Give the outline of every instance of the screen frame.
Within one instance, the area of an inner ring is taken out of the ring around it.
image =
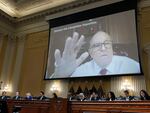
[[[99,76],[89,76],[75,77],[57,78],[46,78],[47,63],[46,65],[45,71],[44,80],[53,80],[64,79],[68,79],[85,78],[102,77],[106,77],[123,76],[130,76],[143,75],[143,72],[141,64],[141,57],[139,48],[140,48],[139,40],[139,36],[137,30],[138,26],[137,21],[137,0],[124,0],[119,2],[118,2],[107,5],[102,6],[94,8],[79,12],[67,15],[60,17],[55,18],[48,20],[49,26],[49,31],[48,48],[48,52],[49,54],[50,40],[51,40],[50,37],[51,28],[52,28],[56,27],[73,23],[90,19],[98,17],[100,17],[104,16],[121,12],[131,10],[135,10],[135,18],[136,28],[137,42],[138,48],[137,46],[138,51],[138,55],[139,59],[140,69],[141,73],[127,74],[108,75],[106,76],[103,75]],[[48,63],[48,53],[47,55],[47,61]]]

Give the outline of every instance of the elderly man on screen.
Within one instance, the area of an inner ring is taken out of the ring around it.
[[[124,74],[139,73],[140,71],[140,67],[139,63],[132,59],[124,56],[120,56],[114,55],[113,54],[112,42],[110,37],[107,33],[102,31],[98,31],[92,38],[90,41],[90,45],[89,50],[90,51],[82,53],[80,57],[78,58],[77,59],[77,55],[81,48],[84,43],[85,45],[84,37],[82,34],[80,38],[79,39],[79,34],[76,32],[74,32],[73,37],[69,37],[67,38],[64,50],[61,57],[61,55],[60,50],[56,49],[55,52],[55,71],[53,75],[50,77],[59,78],[70,77],[74,77],[102,75]],[[91,57],[93,59],[85,63],[83,63],[84,61],[90,54]]]

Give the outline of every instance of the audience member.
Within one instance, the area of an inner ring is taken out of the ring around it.
[[[106,100],[110,101],[114,101],[116,98],[114,92],[110,91],[108,92],[108,96]]]
[[[10,96],[7,96],[7,92],[5,91],[3,91],[2,93],[2,97],[1,95],[0,98],[1,100],[5,100],[10,99]]]
[[[140,99],[143,100],[150,100],[150,96],[148,94],[145,90],[141,90],[140,93]]]
[[[12,98],[15,100],[20,100],[21,98],[19,91],[18,91],[14,94],[16,95]]]

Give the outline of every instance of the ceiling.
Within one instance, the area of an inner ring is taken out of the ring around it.
[[[33,14],[39,12],[52,8],[57,7],[61,5],[67,4],[75,1],[80,1],[78,0],[0,0],[0,9],[9,15],[13,17],[17,17],[18,18]]]
[[[87,1],[85,0],[0,0],[0,10],[1,10],[7,14],[12,17],[16,17],[19,18],[34,14],[40,12],[56,7],[74,2],[81,1]],[[145,7],[150,6],[150,0],[138,0],[140,1],[140,5],[141,7]],[[112,1],[114,0],[109,0]]]

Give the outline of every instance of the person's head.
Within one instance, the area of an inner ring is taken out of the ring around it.
[[[78,95],[81,100],[85,98],[84,93],[79,93],[79,95]]]
[[[98,65],[102,68],[104,68],[110,64],[112,60],[113,55],[112,42],[110,37],[107,33],[102,31],[98,31],[92,38],[90,41],[89,53],[90,55],[97,64]]]
[[[3,91],[2,94],[2,96],[6,96],[7,92],[5,91]]]
[[[141,90],[140,93],[140,97],[148,97],[149,96],[147,92],[145,90]]]
[[[130,91],[126,90],[125,89],[124,94],[127,98],[129,96],[129,92]]]
[[[110,91],[108,93],[108,98],[115,99],[115,96],[114,92]]]
[[[42,91],[40,91],[40,95],[43,96],[44,94],[44,92]]]
[[[16,91],[16,96],[19,96],[19,91]]]
[[[56,93],[53,93],[53,98],[57,98],[58,97]]]
[[[31,95],[30,91],[29,93],[28,91],[26,94],[26,97],[30,97]]]
[[[91,97],[97,97],[98,96],[96,92],[94,90],[91,95],[93,96]]]
[[[96,93],[94,92],[92,92],[92,95],[96,95]]]

